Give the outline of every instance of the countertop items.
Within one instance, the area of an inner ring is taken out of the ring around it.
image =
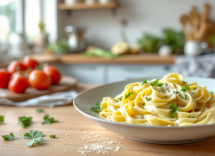
[[[5,142],[3,138],[0,138],[0,147],[1,155],[30,155],[35,156],[39,155],[44,156],[60,155],[65,156],[84,156],[77,151],[84,151],[83,148],[85,144],[89,148],[97,143],[103,147],[112,147],[115,151],[117,146],[120,147],[120,151],[113,154],[113,150],[107,155],[124,156],[128,156],[132,155],[139,156],[174,156],[199,156],[214,155],[215,151],[214,147],[215,137],[211,137],[196,143],[177,145],[160,145],[144,143],[132,140],[120,135],[113,133],[102,128],[91,122],[75,110],[75,108],[71,105],[53,108],[44,108],[45,113],[37,113],[37,107],[28,107],[22,108],[7,106],[0,106],[0,115],[4,115],[5,119],[4,123],[0,125],[1,129],[1,135],[8,135],[11,131],[15,136],[14,140]],[[31,130],[35,130],[42,131],[44,135],[44,141],[32,147],[24,146],[29,140],[23,138],[24,133],[28,132]],[[33,116],[31,127],[32,128],[24,129],[18,124],[18,117],[23,115],[29,116]],[[49,114],[50,116],[55,118],[58,122],[47,125],[42,125],[41,123],[45,114]],[[82,91],[93,87],[93,85],[82,85],[78,85],[78,91]],[[103,156],[103,154],[97,154],[93,153],[86,154],[90,156],[99,155]],[[51,134],[56,134],[56,138],[49,138]],[[96,142],[92,141],[93,139],[98,141]]]
[[[127,55],[123,55],[111,60],[106,59],[104,58],[96,57],[92,57],[88,58],[83,56],[80,54],[74,54],[62,55],[56,56],[58,55],[44,54],[38,54],[30,56],[40,62],[55,63],[77,64],[174,64],[175,57],[178,55],[172,55],[164,57],[162,57],[157,54],[138,54],[130,55],[132,54]]]

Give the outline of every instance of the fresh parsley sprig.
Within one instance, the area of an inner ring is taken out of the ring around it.
[[[58,121],[56,120],[52,117],[48,117],[50,116],[47,114],[46,114],[43,119],[45,120],[41,123],[44,124],[50,124]]]
[[[91,108],[90,110],[94,112],[98,112],[101,111],[101,107],[100,109],[101,104],[98,100],[96,104],[95,103],[96,106]]]
[[[39,108],[36,110],[38,113],[44,113],[44,110]]]
[[[0,123],[3,123],[4,121],[4,116],[0,115]]]
[[[55,138],[57,136],[53,134],[54,135],[50,135],[50,138]]]
[[[148,101],[152,98],[147,97],[146,96],[146,100]]]
[[[147,79],[142,79],[143,83],[142,81],[142,85],[147,84]]]
[[[151,81],[151,86],[157,87],[156,86],[162,87],[163,85],[163,83],[159,83],[159,79],[156,80],[152,82]]]
[[[190,90],[189,86],[183,86],[181,90],[181,91],[186,92],[188,90]]]
[[[176,104],[177,103],[172,102],[172,104],[170,106],[171,112],[170,117],[171,119],[174,118],[174,114],[176,114],[179,109]]]
[[[210,90],[210,94],[213,94],[212,90],[211,92]]]
[[[14,140],[14,136],[15,137],[13,133],[12,132],[8,135],[1,135],[3,139],[4,138],[5,141],[9,141]]]
[[[36,130],[34,131],[35,130],[30,130],[29,133],[25,133],[24,135],[24,139],[34,139],[31,141],[26,143],[26,146],[29,147],[30,147],[34,144],[39,143],[43,141],[43,136],[45,135],[41,134],[43,133]]]
[[[30,125],[32,122],[32,117],[31,117],[21,116],[23,117],[19,117],[18,120],[19,121],[18,124],[22,124],[20,125],[24,128],[26,128],[30,127]]]

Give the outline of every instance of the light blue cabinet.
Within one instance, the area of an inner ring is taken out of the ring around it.
[[[55,64],[56,67],[60,70],[63,75],[65,75],[73,77],[77,79],[79,83],[83,83],[100,84],[109,83],[123,80],[135,78],[142,78],[150,76],[154,77],[155,76],[163,76],[169,73],[173,72],[177,72],[176,67],[173,65],[163,65],[165,64],[157,65],[151,65],[143,64],[139,65],[127,64],[114,65],[94,64],[84,64],[80,65],[76,64]]]

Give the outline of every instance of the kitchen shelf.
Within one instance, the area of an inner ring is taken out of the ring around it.
[[[58,6],[58,10],[80,10],[95,9],[114,9],[120,7],[118,6],[120,5],[115,2],[110,2],[106,4],[103,4],[97,3],[90,5],[85,4],[87,3],[79,3],[72,5],[69,6],[63,3],[59,3]]]

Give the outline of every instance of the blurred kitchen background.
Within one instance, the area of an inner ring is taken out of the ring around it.
[[[103,84],[127,79],[161,76],[171,72],[178,72],[186,76],[211,77],[215,78],[215,57],[214,53],[215,35],[215,5],[214,0],[149,0],[45,0],[0,0],[0,67],[6,67],[9,61],[13,59],[20,59],[25,56],[29,55],[40,62],[53,64],[65,75],[71,76],[77,79],[79,83],[84,83]]]

